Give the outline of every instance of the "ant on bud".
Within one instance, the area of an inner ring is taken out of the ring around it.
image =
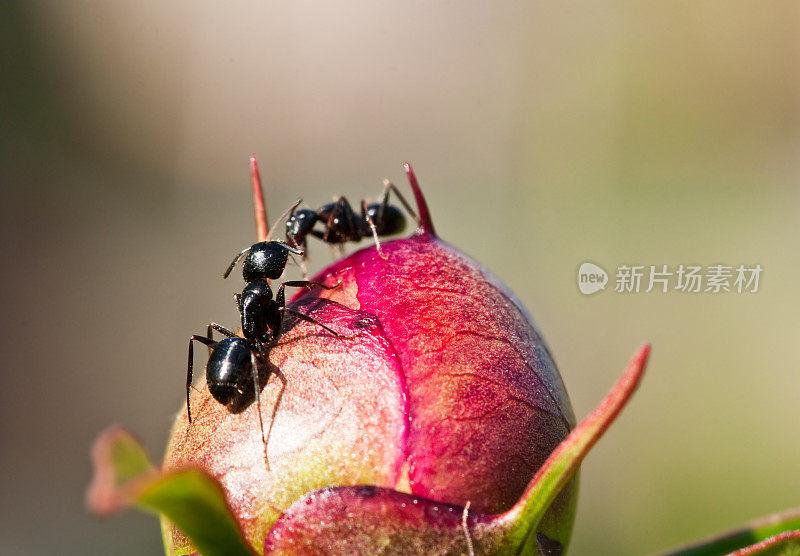
[[[382,251],[379,238],[400,233],[405,229],[406,219],[401,210],[389,203],[389,194],[394,193],[406,210],[420,225],[420,221],[413,209],[394,185],[388,180],[384,180],[384,188],[381,201],[369,205],[362,199],[360,215],[356,212],[344,196],[333,202],[323,205],[319,210],[303,209],[297,210],[293,207],[286,222],[286,237],[289,243],[305,250],[307,236],[311,235],[331,245],[341,245],[347,242],[357,242],[369,235],[373,236],[378,253],[384,259],[388,258]],[[324,229],[314,229],[318,222],[323,223]],[[301,258],[305,262],[305,253]]]
[[[220,403],[235,411],[248,403],[252,394],[251,381],[258,402],[257,362],[268,359],[269,352],[281,337],[284,316],[287,312],[299,319],[318,325],[338,337],[343,336],[310,316],[285,306],[285,287],[319,287],[330,290],[336,287],[310,281],[287,281],[282,283],[273,299],[273,292],[268,280],[280,278],[285,268],[289,252],[303,253],[279,241],[263,241],[255,244],[236,256],[223,276],[227,278],[237,262],[247,253],[247,257],[242,266],[246,284],[241,294],[235,294],[235,300],[241,316],[243,338],[217,323],[209,323],[207,336],[193,335],[189,342],[189,353],[187,373],[187,412],[191,423],[191,412],[188,405],[192,380],[193,358],[193,342],[197,341],[212,348],[205,375],[212,396]],[[218,342],[211,336],[214,330],[227,337]]]
[[[290,254],[304,255],[303,251],[280,241],[268,241],[265,214],[259,215],[259,205],[263,209],[263,200],[260,204],[256,198],[256,215],[260,236],[265,238],[236,255],[224,273],[222,278],[227,278],[237,263],[246,255],[241,267],[246,284],[241,293],[234,296],[241,317],[242,337],[216,323],[209,323],[206,336],[192,335],[189,340],[186,384],[187,416],[191,424],[190,395],[193,367],[193,342],[197,341],[209,347],[210,352],[206,370],[206,379],[209,390],[214,399],[234,413],[241,411],[255,399],[257,406],[266,461],[267,444],[260,404],[261,377],[265,384],[273,373],[269,361],[269,354],[283,334],[284,317],[287,313],[301,320],[317,325],[339,338],[348,338],[309,316],[286,306],[284,289],[288,287],[297,287],[333,289],[338,286],[329,286],[307,280],[282,282],[274,297],[269,280],[278,280],[283,275]],[[255,157],[251,157],[251,167],[255,189],[260,195],[260,181]],[[226,337],[218,341],[213,338],[213,330]],[[266,376],[261,372],[259,368],[267,368]]]

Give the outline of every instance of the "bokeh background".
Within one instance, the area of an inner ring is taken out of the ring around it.
[[[83,493],[90,476],[88,450],[94,436],[108,423],[121,422],[139,434],[157,461],[182,398],[187,338],[210,320],[236,325],[231,295],[241,285],[219,278],[232,255],[254,237],[247,165],[250,152],[259,156],[273,218],[300,195],[315,206],[342,192],[355,199],[377,195],[385,176],[406,187],[400,163],[413,161],[443,237],[486,264],[521,297],[549,341],[579,418],[594,408],[643,339],[655,344],[650,371],[634,401],[585,462],[572,554],[640,554],[658,551],[800,503],[800,387],[798,210],[800,206],[800,7],[797,2],[459,2],[50,2],[6,0],[0,4],[0,172],[2,352],[0,388],[0,554],[159,554],[160,536],[156,520],[133,512],[101,524],[84,514]],[[618,264],[761,264],[764,269],[758,294],[579,294],[575,269],[588,258],[612,271]],[[312,244],[313,269],[331,262],[327,247]]]

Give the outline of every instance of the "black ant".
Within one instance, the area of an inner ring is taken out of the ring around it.
[[[221,404],[225,406],[233,413],[240,412],[255,398],[266,456],[266,440],[260,406],[259,364],[269,369],[264,379],[268,380],[273,372],[269,365],[269,353],[282,335],[283,317],[288,313],[299,319],[319,326],[338,337],[345,337],[311,317],[285,306],[285,287],[318,287],[330,289],[336,288],[307,280],[282,282],[274,298],[268,280],[281,278],[291,252],[302,256],[303,252],[279,241],[261,241],[238,253],[222,276],[226,279],[240,259],[247,254],[242,267],[244,280],[247,282],[241,294],[234,294],[241,317],[243,338],[217,323],[209,323],[206,336],[192,335],[189,341],[187,375],[187,416],[191,424],[190,391],[192,384],[193,358],[193,342],[197,341],[209,347],[210,353],[206,369],[206,378],[210,394]],[[214,340],[212,334],[214,330],[227,337],[219,341]]]
[[[419,218],[402,195],[390,181],[384,179],[384,191],[380,202],[367,205],[366,201],[361,200],[361,211],[358,215],[344,196],[315,210],[305,209],[297,210],[293,207],[286,222],[286,235],[288,242],[305,250],[306,244],[306,237],[310,235],[332,245],[340,245],[347,242],[357,242],[371,234],[374,238],[379,255],[383,258],[387,258],[381,249],[379,237],[397,234],[404,231],[406,220],[401,210],[389,203],[389,195],[393,192],[401,202],[410,215],[419,223]],[[324,222],[324,230],[313,229],[318,222]]]

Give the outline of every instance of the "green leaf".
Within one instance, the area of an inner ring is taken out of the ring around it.
[[[120,486],[138,477],[154,471],[154,468],[139,442],[133,437],[127,434],[121,429],[112,429],[110,441],[108,445],[111,468],[117,486]]]
[[[675,550],[663,553],[662,556],[714,556],[732,553],[743,555],[748,554],[793,555],[800,555],[800,508],[795,508],[758,519],[743,526],[724,533]]]
[[[204,556],[224,555],[245,555],[250,556],[254,553],[244,539],[242,533],[225,500],[224,492],[218,483],[200,470],[191,469],[176,471],[162,475],[141,491],[137,503],[145,508],[164,515],[186,534]]]
[[[800,556],[800,530],[782,532],[765,540],[731,553],[731,556],[748,556],[752,555],[773,556]]]
[[[151,464],[142,446],[131,434],[121,427],[113,427],[103,432],[95,442],[92,451],[94,476],[87,493],[87,507],[96,515],[102,517],[110,515],[124,508],[134,505],[151,512],[164,515],[182,530],[204,556],[252,556],[254,552],[244,539],[241,531],[226,502],[224,492],[218,482],[199,469],[184,469],[163,473]]]

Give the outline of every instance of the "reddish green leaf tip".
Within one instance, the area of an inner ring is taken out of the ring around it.
[[[417,204],[420,223],[420,230],[423,235],[436,236],[436,233],[433,224],[428,206],[414,171],[410,163],[406,161],[403,166],[405,170]]]
[[[723,554],[740,553],[735,551],[752,549],[756,552],[741,552],[741,554],[756,554],[760,553],[781,554],[785,553],[773,551],[772,547],[781,545],[785,542],[797,542],[792,535],[782,537],[786,533],[797,533],[800,529],[800,508],[786,510],[757,519],[737,528],[685,546],[662,553],[662,556],[715,556]],[[762,544],[769,540],[769,544]]]
[[[86,494],[86,504],[89,511],[99,517],[105,517],[117,512],[132,503],[135,490],[133,486],[141,477],[153,476],[155,470],[135,437],[124,428],[118,425],[113,425],[104,430],[95,441],[91,450],[91,457],[93,468],[93,477]]]
[[[105,430],[94,443],[92,450],[94,476],[87,492],[86,502],[90,512],[100,517],[107,516],[125,508],[134,505],[146,510],[162,514],[182,529],[204,556],[251,556],[255,554],[244,539],[240,529],[228,506],[224,492],[218,482],[201,470],[187,468],[164,473],[151,464],[140,442],[123,427],[114,426]]]
[[[773,536],[754,544],[731,553],[729,556],[747,556],[757,554],[787,554],[796,554],[795,550],[800,551],[800,530],[788,531]],[[779,548],[787,550],[778,552],[775,550]]]
[[[604,399],[567,437],[553,452],[534,477],[517,504],[499,518],[499,523],[504,523],[513,546],[520,546],[536,527],[556,496],[577,471],[582,461],[591,449],[613,422],[628,402],[641,381],[651,349],[650,343],[642,346],[630,361],[624,373]]]
[[[266,241],[269,228],[265,205],[261,180],[258,164],[255,154],[253,154],[249,157],[252,186],[257,238],[259,242]]]

